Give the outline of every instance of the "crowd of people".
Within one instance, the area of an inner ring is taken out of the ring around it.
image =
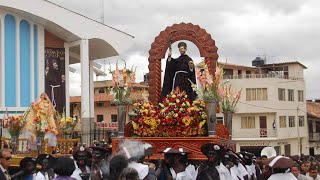
[[[73,152],[72,156],[58,156],[47,154],[40,154],[37,158],[27,157],[23,158],[20,162],[20,171],[9,176],[8,169],[11,164],[12,156],[9,149],[0,149],[0,179],[3,180],[91,180],[193,180],[297,180],[320,180],[319,171],[319,162],[312,157],[292,157],[276,156],[269,158],[266,156],[256,158],[254,154],[247,152],[241,152],[237,153],[220,145],[211,143],[204,144],[201,148],[201,152],[208,158],[204,161],[196,161],[188,159],[189,151],[183,148],[166,148],[157,153],[164,153],[164,160],[150,160],[149,157],[155,153],[153,148],[150,144],[137,141],[126,140],[120,144],[116,154],[112,155],[110,149],[106,149],[103,144],[96,144],[90,147],[78,146]]]

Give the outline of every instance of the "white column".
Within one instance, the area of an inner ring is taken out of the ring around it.
[[[90,101],[89,99],[90,107],[90,117],[94,117],[93,118],[95,117],[94,108],[94,83],[93,79],[94,75],[93,66],[93,61],[90,61],[89,77],[90,79],[89,78],[90,84],[89,90],[90,92]]]
[[[88,40],[81,40],[80,49],[81,70],[81,108],[83,115],[82,113],[82,118],[90,118],[90,93],[89,89],[90,85],[89,70],[89,47]]]
[[[34,24],[32,23],[30,23],[30,67],[31,65],[30,69],[30,73],[31,71],[30,76],[31,76],[30,79],[31,80],[30,83],[31,83],[30,86],[31,90],[30,88],[30,100],[33,101],[35,100],[34,93],[35,90],[34,85],[34,75],[35,77],[34,70],[34,56],[35,58],[34,51]]]
[[[69,47],[65,42],[64,46],[65,50],[65,88],[66,104],[66,108],[65,110],[67,118],[69,115],[70,117],[70,101],[69,84]]]
[[[2,15],[0,21],[1,24],[0,27],[1,28],[0,33],[1,31],[0,38],[1,42],[0,47],[0,52],[1,56],[0,61],[0,69],[1,67],[0,74],[1,72],[0,76],[1,80],[0,85],[0,107],[4,107],[5,105],[5,59],[4,42],[4,18]]]
[[[20,107],[20,19],[16,17],[17,21],[16,22],[16,107]]]
[[[42,26],[38,25],[38,61],[38,94],[37,96],[39,97],[35,97],[36,99],[39,98],[41,93],[45,92],[45,75],[44,71],[45,67],[44,68],[45,64],[45,36],[44,29]]]

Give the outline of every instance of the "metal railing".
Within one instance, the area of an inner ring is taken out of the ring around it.
[[[315,132],[313,133],[309,133],[309,141],[320,141],[320,132]]]
[[[251,79],[268,78],[277,78],[282,79],[299,80],[303,80],[303,78],[294,77],[286,76],[288,75],[271,74],[247,74],[245,75],[239,74],[237,75],[224,75],[223,78],[226,79]]]
[[[264,138],[273,137],[277,137],[277,129],[269,128],[271,129],[264,128],[261,128],[257,129],[241,129],[233,130],[232,134],[233,138]]]

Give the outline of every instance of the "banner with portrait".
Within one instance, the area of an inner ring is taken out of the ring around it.
[[[66,105],[65,84],[65,49],[63,48],[45,48],[45,90],[57,112],[62,113],[65,109]]]

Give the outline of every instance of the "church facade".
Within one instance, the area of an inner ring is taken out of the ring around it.
[[[0,75],[1,79],[0,86],[0,107],[5,107],[9,109],[9,111],[23,111],[33,101],[39,96],[39,92],[44,92],[44,82],[44,27],[28,18],[20,16],[2,9],[0,12],[0,44],[1,48]]]

